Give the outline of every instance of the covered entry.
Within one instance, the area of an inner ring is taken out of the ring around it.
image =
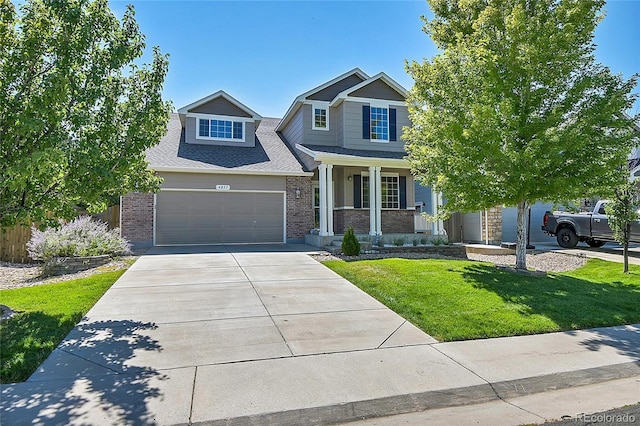
[[[283,243],[285,239],[285,204],[283,192],[267,192],[200,190],[164,190],[156,195],[155,212],[155,245],[221,244],[248,243]]]

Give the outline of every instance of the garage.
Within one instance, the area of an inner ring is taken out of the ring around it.
[[[283,243],[285,239],[284,231],[285,227],[284,220],[285,215],[284,192],[275,192],[172,190],[164,190],[156,195],[155,210],[155,245],[225,244],[256,243]]]

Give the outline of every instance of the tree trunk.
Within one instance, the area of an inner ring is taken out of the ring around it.
[[[527,216],[528,204],[526,200],[522,200],[517,205],[517,230],[516,253],[516,262],[515,269],[526,270],[526,257],[527,235],[528,231],[527,226]]]
[[[624,234],[623,255],[624,268],[623,272],[627,274],[629,273],[628,260],[628,251],[630,235],[630,230],[631,226],[632,225],[628,224]]]

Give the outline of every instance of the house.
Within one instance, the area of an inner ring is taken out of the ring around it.
[[[322,246],[352,225],[357,233],[370,235],[414,233],[415,229],[415,187],[401,137],[402,128],[410,124],[405,103],[406,90],[383,72],[371,77],[356,68],[302,94],[295,99],[282,119],[263,117],[224,91],[219,91],[181,108],[171,116],[166,136],[146,154],[151,167],[165,180],[157,194],[131,193],[121,198],[121,234],[137,246],[199,244],[266,243],[308,242]]]

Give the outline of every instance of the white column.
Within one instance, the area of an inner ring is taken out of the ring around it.
[[[333,164],[328,164],[326,169],[326,173],[327,203],[327,236],[334,236],[333,221],[334,202],[333,189],[333,174],[332,176]]]
[[[431,187],[431,197],[432,211],[429,213],[434,216],[438,213],[438,194],[433,189],[433,187]],[[432,227],[433,235],[438,235],[440,234],[440,230],[439,221],[436,221],[432,222]]]
[[[438,192],[436,196],[437,200],[437,204],[436,213],[439,213],[443,205],[443,201],[442,198],[443,196],[442,192]],[[438,226],[438,235],[443,235],[444,233],[444,227],[443,220],[439,219],[438,220],[437,222]]]
[[[377,218],[376,209],[376,191],[375,187],[376,181],[375,177],[376,175],[376,167],[370,165],[369,170],[369,190],[370,228],[369,235],[375,236],[377,232],[377,227],[376,222]]]
[[[375,171],[376,177],[375,176],[376,199],[376,231],[377,235],[382,235],[381,224],[382,195],[381,186],[381,167],[375,167]]]
[[[319,174],[319,189],[320,207],[319,212],[320,218],[320,225],[319,236],[328,236],[327,227],[327,196],[326,179],[327,169],[325,164],[321,164],[318,166]]]

